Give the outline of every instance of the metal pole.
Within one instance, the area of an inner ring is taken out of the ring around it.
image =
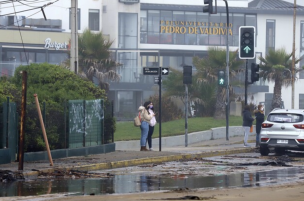
[[[49,160],[51,166],[53,166],[53,162],[50,150],[48,141],[45,128],[42,116],[40,107],[37,94],[34,94],[35,101],[37,109],[40,122],[41,126],[44,139],[46,146],[47,151]]]
[[[293,38],[292,55],[292,109],[294,109],[294,105],[295,91],[295,38],[296,24],[295,26],[296,22],[296,0],[294,0],[294,7],[293,24]]]
[[[6,119],[7,117],[6,121],[7,119],[6,126],[6,134],[5,138],[6,142],[5,144],[6,148],[10,148],[9,145],[9,120],[10,106],[9,108],[10,104],[10,99],[11,98],[7,97],[7,104]]]
[[[245,70],[245,105],[247,105],[247,95],[248,81],[248,59],[246,59]]]
[[[229,15],[228,4],[227,0],[224,0],[226,6],[227,24],[226,43],[226,74],[227,78],[226,93],[226,139],[228,142],[229,138],[229,116],[230,106],[229,89]]]
[[[27,73],[26,71],[22,71],[22,93],[21,108],[20,127],[19,146],[18,155],[19,161],[18,166],[18,170],[23,170],[24,156],[24,132],[25,128],[26,110],[26,102],[27,84]]]
[[[161,107],[162,109],[161,104],[161,83],[162,83],[161,81],[162,77],[162,73],[161,69],[163,68],[159,67],[159,151],[161,151]]]
[[[188,86],[189,85],[185,84],[185,94],[186,98],[185,109],[185,147],[189,146],[188,145]]]
[[[78,10],[78,0],[71,0],[71,17],[70,15],[71,23],[71,45],[70,52],[71,50],[70,59],[70,70],[76,73],[77,75],[78,70],[78,66],[77,68],[78,62],[78,16],[77,18]]]

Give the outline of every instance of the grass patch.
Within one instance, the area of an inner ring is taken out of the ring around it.
[[[188,133],[200,131],[210,130],[211,128],[222,127],[226,126],[226,119],[220,120],[216,120],[212,117],[196,117],[194,118],[188,118]],[[141,135],[140,127],[134,127],[133,120],[128,122],[116,122],[116,131],[114,135],[115,142],[116,141],[139,140]],[[162,123],[162,137],[171,136],[181,135],[185,134],[185,119],[176,120]],[[229,126],[242,126],[242,116],[229,116]],[[156,124],[152,138],[159,138],[159,124]]]

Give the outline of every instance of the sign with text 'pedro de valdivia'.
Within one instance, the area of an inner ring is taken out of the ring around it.
[[[166,33],[187,34],[196,34],[217,35],[227,35],[227,29],[229,35],[232,35],[232,23],[228,23],[230,24],[228,26],[227,23],[222,23],[206,22],[186,21],[167,21],[161,20],[160,23],[160,33]]]
[[[49,49],[54,48],[56,50],[64,49],[68,49],[68,43],[66,42],[61,43],[54,41],[54,42],[50,39],[52,38],[46,38],[45,41],[45,49]]]

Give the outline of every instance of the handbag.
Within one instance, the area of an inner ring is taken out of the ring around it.
[[[134,119],[134,126],[137,127],[141,126],[140,111],[138,114]]]
[[[250,133],[254,132],[253,131],[253,124],[250,128]]]

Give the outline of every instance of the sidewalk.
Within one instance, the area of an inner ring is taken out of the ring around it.
[[[80,157],[72,157],[53,160],[54,166],[50,166],[49,161],[24,162],[22,174],[26,177],[36,176],[38,172],[36,171],[48,172],[52,172],[56,169],[67,170],[71,169],[85,171],[107,169],[117,168],[152,163],[158,163],[186,159],[206,157],[229,154],[251,152],[255,145],[255,135],[250,135],[249,140],[250,144],[252,148],[247,148],[243,147],[243,137],[239,136],[235,137],[231,137],[228,142],[225,138],[205,141],[187,145],[189,146],[162,147],[161,151],[159,151],[159,147],[154,147],[154,151],[139,151],[139,146],[127,151],[123,150],[118,150],[114,152],[103,154],[92,155]],[[18,171],[18,162],[12,162],[14,163],[0,165],[0,170],[5,170]],[[175,140],[173,136],[171,140]]]

